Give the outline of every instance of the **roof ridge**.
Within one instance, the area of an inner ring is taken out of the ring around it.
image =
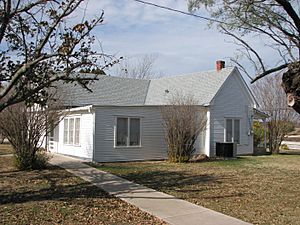
[[[137,80],[146,81],[150,81],[150,79],[137,78],[127,77],[123,77],[111,75],[106,75],[106,77],[112,78],[116,79],[114,78],[118,79],[125,80]]]
[[[124,77],[118,76],[107,74],[99,74],[89,73],[75,72],[75,74],[83,75],[87,76],[85,75],[93,76],[97,76],[97,78],[110,78],[124,80],[136,80],[149,81],[150,79],[135,78],[129,77]]]
[[[189,73],[185,74],[181,74],[168,76],[156,78],[150,79],[151,81],[155,80],[170,79],[180,77],[190,76],[202,74],[209,73],[215,73],[213,72],[219,73],[223,71],[224,70],[232,70],[236,67],[232,66],[229,66],[231,67],[226,67],[224,68],[220,71],[212,70],[202,71]]]

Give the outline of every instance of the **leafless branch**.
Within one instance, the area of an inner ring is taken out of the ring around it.
[[[289,63],[285,64],[284,64],[274,68],[267,70],[264,72],[256,76],[251,82],[252,83],[253,83],[261,78],[266,76],[275,72],[280,71],[283,69],[287,68],[289,65]]]

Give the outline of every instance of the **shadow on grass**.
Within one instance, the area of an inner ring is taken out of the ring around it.
[[[115,169],[114,173],[102,166],[98,167],[99,171],[86,165],[81,165],[81,170],[76,173],[79,175],[85,177],[89,177],[88,180],[99,185],[103,189],[111,193],[122,197],[123,198],[146,198],[157,199],[174,198],[170,196],[145,195],[145,193],[157,191],[162,191],[178,189],[183,189],[188,186],[195,185],[200,185],[206,183],[214,183],[221,182],[213,175],[207,174],[197,175],[182,171],[152,170],[154,164],[146,164],[141,172],[141,167],[132,165],[130,166],[123,165],[108,166],[111,170]],[[72,168],[72,163],[64,164],[64,167]],[[120,171],[127,171],[127,174],[121,174]],[[88,165],[92,165],[97,168],[96,164],[87,163]],[[197,188],[197,190],[190,190],[195,192],[203,190]],[[154,190],[147,189],[146,187],[154,189]],[[74,163],[74,169],[77,170]],[[134,196],[130,195],[134,192]],[[111,172],[104,172],[109,171]]]
[[[77,175],[84,177],[89,181],[96,183],[100,187],[113,194],[122,195],[123,198],[130,197],[130,193],[137,193],[134,198],[153,198],[151,195],[144,194],[150,191],[154,191],[128,181],[132,181],[141,184],[159,191],[175,191],[199,194],[197,193],[206,190],[208,186],[214,187],[228,179],[232,179],[232,177],[217,176],[212,173],[208,173],[196,174],[190,171],[154,169],[155,164],[150,164],[143,168],[139,166],[124,166],[118,167],[118,165],[112,166],[108,166],[105,170],[113,171],[113,170],[121,172],[114,174],[121,175],[125,180],[121,179],[111,174],[93,169],[84,164],[70,161],[64,163],[64,167],[71,170]],[[13,188],[13,190],[0,190],[0,204],[15,203],[22,203],[32,201],[54,200],[65,201],[81,198],[109,198],[113,197],[91,183],[80,181],[72,181],[73,175],[58,167],[54,166],[45,171],[39,171],[21,172],[0,174],[0,179],[19,179],[26,183],[20,187]],[[40,186],[36,185],[29,186],[38,180],[44,180]],[[244,159],[230,161],[233,162],[243,161]],[[105,169],[105,166],[99,166],[100,170]],[[158,196],[154,198],[166,198]],[[185,165],[189,168],[189,164]]]
[[[168,191],[189,192],[199,192],[205,190],[205,186],[213,184],[221,183],[224,178],[220,178],[210,173],[197,174],[187,171],[177,170],[175,171],[169,168],[165,170],[158,168],[154,168],[156,164],[142,164],[141,166],[137,165],[115,164],[117,165],[111,164],[107,165],[103,164],[99,165],[89,163],[89,165],[93,166],[101,171],[107,171],[125,179],[145,186],[154,189],[158,191]],[[186,166],[190,166],[187,163]]]
[[[57,167],[51,167],[48,172],[42,171],[32,171],[34,175],[30,174],[26,180],[29,186],[24,188],[25,184],[20,187],[14,187],[13,190],[6,190],[4,189],[0,190],[0,204],[19,203],[24,203],[32,201],[40,201],[51,200],[66,201],[74,199],[101,198],[113,198],[113,197],[97,187],[87,182],[82,181],[81,183],[71,182],[67,179],[74,177],[74,175],[65,172],[64,170]],[[26,174],[31,172],[23,172],[19,171],[19,174],[14,173],[10,175],[4,174],[6,175],[1,174],[0,177],[1,180],[12,178],[18,179],[22,179],[21,176],[26,176]],[[44,184],[39,187],[38,184],[31,185],[41,179],[45,179],[47,185]],[[70,182],[70,184],[66,183]]]
[[[221,199],[237,197],[241,197],[246,193],[238,193],[224,194],[222,188],[223,183],[227,183],[229,179],[232,182],[239,182],[239,178],[236,178],[229,175],[225,175],[219,176],[212,174],[204,174],[198,175],[182,171],[159,171],[151,171],[137,172],[122,174],[121,177],[123,178],[162,192],[168,193],[177,197],[181,199],[186,200],[193,198],[198,199],[201,194],[207,193],[208,189],[214,193],[214,196],[209,196],[203,197],[209,199]],[[133,198],[139,198],[138,196]]]
[[[201,175],[192,175],[188,173],[181,171],[146,171],[142,172],[134,173],[129,173],[125,175],[122,175],[122,177],[128,180],[134,181],[136,182],[155,189],[162,190],[181,188],[188,186],[196,185],[201,186],[201,184],[214,183],[220,182],[215,176],[207,174]]]

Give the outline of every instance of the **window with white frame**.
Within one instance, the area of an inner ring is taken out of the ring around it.
[[[140,134],[140,118],[122,117],[118,117],[116,120],[117,125],[116,123],[115,142],[115,146],[139,146],[141,145]]]
[[[80,143],[80,118],[73,117],[75,118],[65,118],[64,121],[64,144],[75,145],[79,145]]]
[[[74,143],[75,145],[79,145],[80,144],[79,139],[80,141],[80,118],[75,118],[75,125],[74,134],[75,132],[74,137]]]
[[[225,142],[234,142],[239,144],[240,142],[240,119],[226,119],[225,124]]]

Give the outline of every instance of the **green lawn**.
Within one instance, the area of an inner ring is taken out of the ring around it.
[[[145,162],[123,163],[106,163],[96,165],[99,169],[110,172],[125,178],[191,202],[255,224],[300,224],[300,155],[278,155],[274,156],[239,157],[237,160],[217,161],[199,163],[177,164],[165,162]]]

